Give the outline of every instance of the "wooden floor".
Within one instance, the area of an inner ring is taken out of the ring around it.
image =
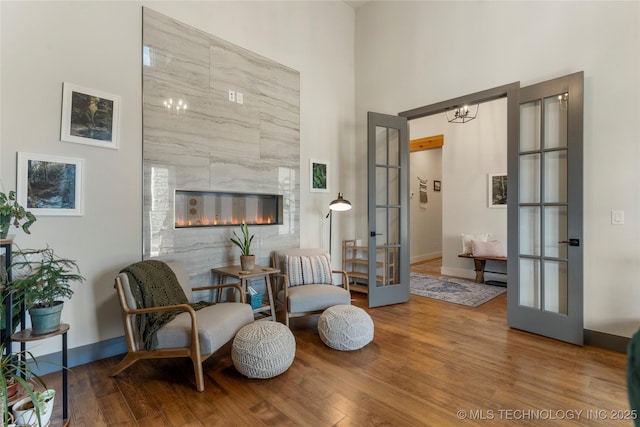
[[[411,265],[411,271],[413,272],[422,273],[441,276],[442,258],[435,258],[412,264]]]
[[[471,308],[415,296],[407,303],[367,310],[375,322],[375,340],[360,351],[348,352],[333,351],[322,343],[312,323],[292,325],[297,345],[295,361],[286,373],[270,380],[254,380],[243,377],[234,368],[227,348],[220,355],[207,361],[205,367],[206,390],[201,394],[194,390],[192,370],[188,361],[179,359],[140,362],[113,379],[107,375],[121,357],[115,357],[72,368],[69,378],[70,426],[457,426],[520,425],[631,426],[633,422],[611,420],[615,415],[626,416],[628,407],[625,380],[626,355],[591,347],[576,347],[506,327],[506,294],[477,308]],[[59,388],[59,373],[45,376],[50,384]],[[366,300],[362,294],[354,294],[354,304],[365,308]],[[60,415],[59,400],[56,411]]]

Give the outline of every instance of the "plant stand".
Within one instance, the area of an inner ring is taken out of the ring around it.
[[[69,324],[61,323],[58,330],[50,333],[39,335],[33,335],[31,329],[24,329],[16,333],[11,336],[12,340],[16,342],[20,342],[23,350],[27,343],[57,336],[62,336],[62,392],[63,426],[67,426],[69,423],[67,402],[67,370],[68,366],[67,353],[67,333],[70,327]]]

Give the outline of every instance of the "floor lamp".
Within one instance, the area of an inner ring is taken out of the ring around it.
[[[340,191],[337,198],[330,203],[329,208],[329,212],[325,218],[330,218],[330,225],[329,248],[329,253],[331,257],[332,229],[332,211],[346,211],[351,209],[352,207],[351,203],[343,198],[343,195]]]

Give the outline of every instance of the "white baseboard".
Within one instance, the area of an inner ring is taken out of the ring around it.
[[[410,263],[412,264],[421,262],[433,259],[442,257],[442,252],[440,251],[435,251],[437,252],[426,253],[410,257]]]

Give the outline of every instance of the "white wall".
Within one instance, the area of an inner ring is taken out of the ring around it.
[[[113,288],[113,278],[120,268],[141,258],[142,216],[141,9],[146,6],[299,71],[301,76],[301,231],[301,246],[321,246],[328,225],[324,217],[329,203],[340,189],[346,196],[354,191],[352,168],[340,166],[353,164],[354,118],[354,11],[341,2],[188,2],[174,1],[142,2],[24,2],[1,1],[0,6],[1,31],[0,174],[6,190],[15,189],[16,152],[21,151],[83,158],[85,162],[85,215],[80,217],[40,217],[29,236],[16,232],[16,243],[21,247],[39,247],[48,243],[63,255],[76,258],[88,283],[75,288],[76,293],[63,312],[63,321],[70,323],[69,347],[74,348],[123,335],[118,307]],[[59,141],[62,87],[64,81],[122,96],[121,144],[119,150],[110,150]],[[308,193],[308,157],[329,160],[331,179],[329,193]],[[35,355],[59,351],[59,343],[49,340],[32,347]],[[334,217],[334,242],[339,242],[344,224]]]
[[[432,1],[426,2],[371,2],[358,9],[356,16],[356,158],[366,153],[365,112],[374,111],[392,114],[517,81],[524,86],[581,70],[585,72],[584,179],[584,250],[585,328],[628,337],[640,327],[640,286],[640,193],[636,190],[640,177],[640,120],[640,77],[640,3],[635,1],[619,2],[600,1],[582,2],[457,2]],[[366,209],[361,208],[366,200],[364,195],[355,200],[357,225],[360,233],[366,233]],[[624,210],[627,223],[621,226],[611,226],[611,209]],[[357,167],[357,188],[366,188],[366,170]],[[447,178],[443,176],[443,185],[450,186]],[[475,197],[476,192],[469,191],[469,197]]]

